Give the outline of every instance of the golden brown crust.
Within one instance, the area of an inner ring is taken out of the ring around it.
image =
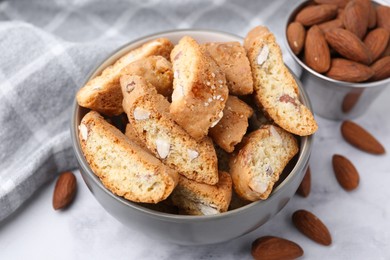
[[[217,125],[209,130],[209,135],[213,140],[216,144],[229,153],[233,152],[236,144],[240,143],[244,135],[246,134],[248,126],[248,118],[252,116],[254,110],[244,102],[234,96],[229,95],[227,102],[223,111],[224,115]]]
[[[194,39],[187,36],[181,39],[178,45],[172,50],[171,57],[174,73],[174,89],[170,108],[170,112],[173,116],[174,120],[190,134],[195,139],[200,140],[207,135],[209,128],[216,124],[222,117],[222,112],[228,96],[228,90],[225,75],[203,47],[198,44]]]
[[[123,97],[121,91],[119,83],[119,79],[121,75],[121,71],[124,67],[133,62],[142,58],[154,55],[159,55],[168,59],[173,46],[169,40],[164,38],[160,38],[146,43],[140,47],[131,51],[120,58],[112,65],[104,69],[102,73],[94,78],[87,82],[87,84],[78,91],[76,98],[79,105],[99,112],[109,116],[121,114],[123,112],[122,105],[122,101]]]
[[[225,74],[230,94],[235,95],[247,95],[253,93],[253,82],[251,70],[248,58],[247,58],[245,49],[241,45],[239,42],[224,42],[220,43],[215,42],[211,43],[204,44],[207,50],[215,61]]]
[[[156,203],[165,199],[171,194],[178,182],[178,173],[166,166],[153,156],[131,141],[117,129],[106,121],[96,111],[91,111],[84,116],[79,127],[79,134],[80,144],[84,155],[92,170],[100,179],[105,187],[115,194],[135,202]]]
[[[318,127],[313,115],[310,110],[299,101],[297,84],[285,65],[284,65],[280,48],[276,42],[274,35],[265,27],[259,26],[249,32],[244,44],[248,54],[249,60],[251,64],[254,83],[255,95],[258,101],[267,113],[279,126],[292,133],[302,136],[310,135],[314,133]]]
[[[232,176],[235,191],[243,199],[251,201],[262,200],[267,199],[280,175],[287,164],[294,156],[298,151],[298,145],[296,140],[292,135],[281,128],[271,125],[266,125],[250,134],[243,143],[243,147],[230,159],[230,172]]]
[[[121,75],[137,75],[142,77],[155,87],[158,93],[166,97],[171,96],[173,89],[173,75],[172,66],[170,62],[165,58],[161,56],[150,56],[131,63],[125,67],[121,71]]]
[[[181,176],[178,185],[170,197],[174,205],[178,206],[180,210],[183,214],[194,215],[207,215],[216,214],[227,211],[231,200],[232,192],[232,182],[230,174],[223,172],[219,172],[219,182],[215,185],[210,185],[199,183]]]

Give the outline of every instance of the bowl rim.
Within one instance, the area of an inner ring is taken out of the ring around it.
[[[337,84],[337,86],[342,87],[364,88],[377,87],[375,86],[383,87],[383,84],[390,83],[390,78],[372,82],[368,82],[358,83],[343,81],[333,79],[315,71],[298,58],[292,50],[288,42],[287,37],[287,30],[288,26],[293,19],[300,10],[304,7],[310,4],[313,0],[305,0],[307,1],[299,2],[294,5],[285,22],[284,39],[284,43],[288,51],[295,61],[305,70],[309,72],[314,76],[322,80]],[[373,1],[373,3],[378,4],[377,2]]]
[[[229,218],[235,215],[241,214],[245,211],[271,201],[277,194],[281,193],[283,186],[287,185],[298,172],[303,171],[309,160],[311,152],[313,139],[314,135],[301,137],[300,149],[297,161],[290,173],[286,177],[271,193],[267,200],[261,200],[253,202],[239,208],[225,212],[213,215],[205,215],[197,216],[172,214],[156,211],[142,206],[114,194],[105,187],[97,176],[93,172],[83,155],[78,137],[78,124],[77,120],[79,112],[83,108],[78,105],[75,97],[73,104],[70,129],[72,145],[77,160],[81,168],[80,171],[84,171],[97,186],[101,190],[116,201],[132,209],[149,216],[167,221],[173,221],[182,223],[191,222],[191,223],[222,219],[223,218]],[[194,29],[183,29],[163,31],[141,37],[124,44],[109,54],[96,66],[88,74],[80,88],[88,82],[94,73],[102,69],[102,65],[120,52],[125,50],[133,45],[139,45],[148,40],[163,37],[169,38],[168,34],[183,33],[209,33],[232,37],[241,42],[243,41],[243,37],[231,33],[215,30],[192,28]],[[300,98],[309,109],[313,111],[311,102],[301,83],[294,73],[290,70],[294,78],[297,82],[300,93]]]

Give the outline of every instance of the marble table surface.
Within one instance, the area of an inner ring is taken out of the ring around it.
[[[83,182],[79,173],[75,171],[78,181],[78,193],[73,205],[65,211],[57,212],[52,209],[52,194],[54,187],[54,182],[47,184],[10,218],[0,224],[0,259],[182,259],[251,259],[250,248],[252,241],[258,237],[266,235],[280,236],[297,242],[305,251],[303,259],[390,259],[390,109],[390,87],[382,94],[363,116],[354,120],[376,136],[387,149],[387,154],[380,156],[370,155],[354,148],[343,140],[340,133],[340,122],[332,121],[317,117],[320,127],[316,136],[310,162],[312,175],[312,192],[308,198],[303,198],[296,195],[280,213],[263,226],[251,233],[229,242],[216,245],[193,247],[181,246],[153,240],[124,226],[106,212],[94,198]],[[316,214],[328,226],[333,238],[333,244],[329,247],[322,246],[313,242],[298,232],[291,222],[291,214],[298,209],[306,209]],[[352,161],[360,173],[360,184],[356,191],[346,192],[340,187],[335,179],[331,164],[332,154],[343,154]]]

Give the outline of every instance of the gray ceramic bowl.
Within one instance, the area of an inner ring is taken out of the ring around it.
[[[312,146],[312,137],[306,137],[300,138],[300,152],[296,159],[296,163],[291,166],[292,170],[283,175],[279,183],[267,200],[254,202],[240,208],[222,214],[207,216],[186,216],[163,213],[152,210],[126,200],[113,194],[106,189],[92,171],[82,153],[79,142],[77,128],[82,118],[88,110],[80,107],[75,103],[73,113],[71,131],[74,151],[80,166],[80,171],[85,182],[92,193],[101,205],[113,216],[125,225],[158,240],[163,240],[179,244],[190,245],[212,244],[227,241],[241,236],[254,230],[264,224],[284,207],[295,193],[302,179],[307,168]],[[86,81],[98,74],[106,67],[128,51],[137,47],[146,42],[159,37],[169,38],[173,43],[177,43],[180,38],[186,35],[193,37],[199,42],[222,41],[238,41],[242,42],[242,38],[234,35],[220,32],[200,30],[181,30],[160,33],[142,38],[125,45],[111,55],[87,77]],[[311,109],[311,105],[299,81],[298,81],[302,102]]]
[[[314,112],[319,115],[326,118],[336,120],[352,119],[363,115],[364,113],[386,87],[390,86],[390,78],[379,81],[366,83],[353,83],[336,80],[321,74],[313,70],[302,61],[302,52],[298,58],[294,53],[285,39],[285,44],[289,52],[302,69],[302,73],[301,77],[302,83],[310,98],[313,105]],[[313,2],[310,0],[299,3],[292,11],[288,17],[285,27],[285,31],[287,34],[287,27],[289,23],[293,21],[297,13],[306,6]]]

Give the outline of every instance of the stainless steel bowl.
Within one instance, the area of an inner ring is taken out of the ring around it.
[[[285,44],[287,49],[294,59],[302,68],[302,73],[301,80],[304,87],[308,94],[313,105],[314,112],[319,115],[326,118],[336,120],[352,119],[361,116],[369,107],[386,87],[390,85],[390,78],[376,82],[364,83],[351,83],[332,79],[313,70],[309,67],[298,57],[292,51],[287,41],[287,37],[285,37]],[[285,32],[287,33],[288,24],[293,21],[297,13],[304,7],[313,2],[309,0],[299,4],[292,11],[287,20],[285,27]]]
[[[261,226],[281,210],[288,202],[297,190],[307,168],[312,146],[312,136],[300,138],[300,151],[296,161],[291,171],[281,177],[281,180],[268,199],[264,201],[258,201],[237,209],[222,214],[207,216],[187,216],[162,213],[144,207],[115,195],[105,188],[90,168],[81,150],[78,134],[78,126],[82,118],[89,110],[79,107],[75,101],[73,111],[71,129],[73,147],[80,167],[80,171],[85,182],[92,193],[101,205],[113,216],[125,225],[156,239],[186,245],[212,244],[227,241],[239,237]],[[221,41],[242,41],[243,39],[237,36],[221,32],[200,30],[181,30],[160,33],[142,38],[125,45],[111,55],[86,78],[86,82],[91,78],[97,75],[106,67],[110,65],[122,55],[146,42],[156,38],[163,37],[169,38],[173,43],[177,43],[183,36],[188,35],[200,42]],[[300,90],[302,103],[311,108],[309,100],[299,81],[297,80]]]

